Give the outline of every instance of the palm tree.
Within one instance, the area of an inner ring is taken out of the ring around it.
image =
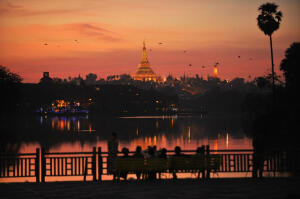
[[[282,16],[282,13],[279,11],[277,11],[278,6],[274,3],[264,3],[266,4],[262,4],[258,9],[259,12],[260,10],[260,13],[257,18],[257,22],[259,29],[261,29],[264,33],[264,34],[269,36],[270,40],[271,55],[272,71],[272,76],[273,94],[275,89],[274,80],[274,69],[273,56],[272,37],[273,32],[279,29],[280,24]]]

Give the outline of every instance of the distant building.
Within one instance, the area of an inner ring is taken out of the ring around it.
[[[52,78],[50,78],[49,72],[43,72],[43,76],[40,80],[40,83],[44,84],[47,83],[45,84],[49,83],[52,83],[53,82]]]
[[[132,77],[134,80],[145,81],[152,81],[156,82],[161,81],[159,76],[156,75],[152,69],[148,60],[147,55],[145,43],[145,40],[143,43],[142,58],[137,70],[135,74],[132,75]]]

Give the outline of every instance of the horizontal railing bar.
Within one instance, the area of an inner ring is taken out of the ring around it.
[[[254,152],[254,150],[252,149],[226,149],[222,150],[209,150],[209,152]],[[195,150],[181,150],[182,153],[194,153],[197,151]],[[168,150],[167,153],[175,153],[175,151],[173,150]],[[131,154],[135,153],[135,151],[130,151],[129,154]],[[108,152],[101,152],[101,154],[108,154]],[[118,154],[122,154],[123,153],[119,151]]]
[[[227,149],[223,150],[210,150],[210,152],[254,152],[254,150],[252,149],[232,149],[228,150]]]
[[[37,154],[35,153],[24,153],[10,154],[5,154],[1,153],[0,156],[1,157],[11,157],[26,156],[33,156]]]
[[[91,152],[50,152],[52,153],[46,152],[48,153],[44,153],[44,155],[85,155],[83,154],[88,155],[93,155],[93,153]]]

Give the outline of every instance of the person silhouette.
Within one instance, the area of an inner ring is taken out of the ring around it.
[[[252,141],[253,143],[254,152],[253,155],[253,168],[252,172],[253,178],[257,178],[257,177],[261,178],[263,177],[264,157],[264,146],[265,142],[263,136],[259,134],[255,134]],[[258,172],[258,176],[257,174]]]
[[[129,154],[128,156],[129,152],[129,149],[125,147],[123,147],[121,153],[122,151],[123,156],[119,157],[123,159],[123,158],[126,159],[124,158],[129,158]],[[124,178],[124,180],[128,180],[127,179],[128,172],[124,171],[120,173],[120,177]]]
[[[114,162],[117,156],[118,151],[118,147],[119,143],[117,138],[117,134],[114,132],[113,131],[111,139],[108,142],[108,149],[107,166],[107,173],[109,174],[113,174],[113,178],[115,181],[116,177],[113,171],[114,169]]]
[[[136,149],[135,153],[134,153],[133,157],[137,158],[144,159],[144,157],[142,153],[142,149],[141,146],[137,146]],[[137,179],[140,180],[141,174],[141,172],[136,172]]]
[[[181,148],[178,146],[176,146],[174,152],[175,150],[175,154],[173,155],[173,159],[175,162],[179,159],[176,160],[177,157],[180,157],[185,156],[185,155],[181,153]],[[177,179],[176,170],[175,168],[173,171],[173,179]]]
[[[198,147],[196,150],[196,154],[193,156],[197,158],[197,163],[200,159],[200,165],[197,165],[201,167],[200,168],[198,171],[198,180],[200,177],[201,172],[202,174],[202,178],[204,178],[205,172],[205,171],[201,165],[202,165],[202,162],[204,165],[204,161],[205,155],[204,157],[205,149],[203,145],[202,147]],[[197,168],[199,168],[198,166]]]
[[[165,148],[163,148],[159,151],[158,158],[163,159],[165,159],[166,161],[167,157],[167,149]],[[161,173],[163,172],[158,172],[159,178],[160,180],[161,178]]]
[[[162,148],[160,151],[160,152],[158,156],[160,158],[167,158],[167,149],[166,148]]]

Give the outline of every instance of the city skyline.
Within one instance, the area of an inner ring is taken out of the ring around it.
[[[264,1],[259,0],[251,1],[193,1],[184,2],[179,0],[171,1],[156,1],[146,2],[134,0],[130,1],[65,1],[42,1],[30,0],[26,1],[14,0],[0,1],[0,31],[2,36],[0,40],[0,64],[19,74],[24,78],[23,82],[32,82],[36,83],[40,80],[42,72],[49,71],[52,77],[68,78],[80,75],[84,77],[87,73],[95,73],[101,78],[111,75],[127,73],[132,75],[136,71],[140,59],[140,53],[143,40],[147,42],[148,55],[153,69],[158,75],[164,77],[170,74],[176,77],[183,75],[192,76],[198,75],[205,77],[209,75],[213,76],[214,65],[218,62],[219,77],[223,79],[231,79],[235,77],[261,76],[270,73],[270,58],[269,39],[258,29],[256,18],[258,13],[257,9]],[[284,56],[285,51],[291,43],[300,40],[300,28],[297,22],[299,15],[300,2],[292,0],[288,1],[275,1],[284,16],[279,30],[273,34],[275,72],[279,73],[279,65]]]

